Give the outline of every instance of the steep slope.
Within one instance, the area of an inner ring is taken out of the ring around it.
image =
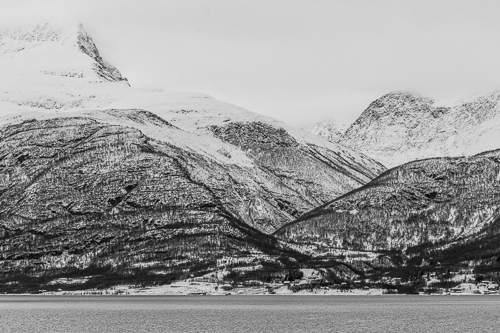
[[[124,126],[101,123],[89,117],[73,117],[26,121],[17,125],[5,126],[1,129],[0,218],[0,256],[2,279],[16,278],[42,284],[61,274],[115,274],[120,279],[138,279],[137,274],[145,274],[157,282],[215,268],[217,259],[225,255],[243,256],[276,255],[287,252],[277,241],[247,225],[237,214],[237,201],[232,192],[239,184],[230,177],[239,172],[238,168],[218,164],[200,155],[148,137],[136,129]],[[175,132],[179,130],[149,112],[134,110],[120,110],[119,119],[127,117],[161,129]],[[250,193],[256,185],[250,178],[246,180]],[[115,112],[109,111],[103,118],[111,118]]]
[[[336,143],[340,142],[342,137],[348,128],[349,124],[339,123],[333,120],[328,120],[326,121],[322,121],[306,127],[303,130],[312,134],[317,135],[326,139],[331,142]]]
[[[485,151],[500,148],[499,140],[500,118],[500,90],[468,100],[446,105],[433,99],[407,93],[392,93],[385,95],[373,102],[349,128],[343,136],[340,142],[356,150],[360,151],[390,167],[413,160],[432,157],[472,155]]]
[[[473,266],[486,262],[496,267],[497,263],[496,259],[500,253],[500,149],[469,157],[447,158],[435,158],[411,162],[385,172],[368,184],[345,195],[306,214],[296,221],[286,225],[275,233],[282,239],[288,241],[309,244],[319,252],[337,249],[381,252],[388,251],[396,254],[400,264],[416,256],[420,258],[419,265],[423,255],[432,257],[443,264],[457,264],[475,260]]]

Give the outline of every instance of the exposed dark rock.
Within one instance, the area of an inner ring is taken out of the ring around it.
[[[230,143],[245,150],[251,149],[268,148],[281,148],[298,147],[298,144],[295,139],[282,128],[277,128],[265,123],[259,122],[242,123],[240,122],[233,122],[223,126],[210,126],[209,129],[213,132],[215,136],[226,142]]]

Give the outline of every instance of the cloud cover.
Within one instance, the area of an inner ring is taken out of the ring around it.
[[[322,119],[334,118],[342,122],[352,122],[370,102],[392,90],[409,90],[440,98],[453,99],[500,88],[500,43],[496,37],[500,29],[500,21],[496,17],[500,10],[500,2],[494,1],[293,1],[279,0],[265,1],[197,0],[177,1],[151,0],[145,1],[91,0],[1,1],[0,22],[5,23],[69,17],[79,19],[93,37],[103,56],[120,69],[134,87],[203,92],[225,101],[283,120],[291,125],[303,126]]]

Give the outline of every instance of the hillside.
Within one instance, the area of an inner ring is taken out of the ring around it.
[[[91,118],[69,117],[38,121],[34,120],[1,128],[1,148],[2,163],[0,198],[2,279],[43,284],[58,276],[72,276],[106,274],[106,278],[100,283],[116,283],[121,280],[141,281],[140,273],[145,280],[165,281],[188,274],[215,268],[217,259],[225,255],[241,256],[278,255],[285,251],[277,252],[281,247],[274,239],[249,226],[238,215],[238,188],[243,196],[246,192],[260,190],[250,177],[246,178],[245,188],[231,177],[244,170],[226,165],[220,165],[200,155],[148,137],[136,129],[124,126],[103,124]],[[134,110],[122,110],[120,114],[166,130],[177,131],[173,126],[147,112]]]
[[[316,253],[326,253],[338,251],[365,251],[379,253],[391,253],[391,266],[405,265],[408,269],[419,270],[423,259],[439,262],[448,269],[454,268],[499,269],[497,259],[500,253],[500,149],[469,157],[435,158],[411,162],[386,171],[369,183],[304,215],[296,221],[286,225],[275,233],[281,240],[306,244]]]

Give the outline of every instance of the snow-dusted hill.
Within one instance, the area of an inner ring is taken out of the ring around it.
[[[408,93],[391,93],[383,96],[372,103],[348,129],[343,136],[340,142],[356,150],[364,153],[390,167],[414,160],[433,157],[472,155],[485,151],[500,148],[500,91],[495,91],[478,97],[446,104],[433,99]]]
[[[468,157],[449,157],[428,159],[410,162],[388,170],[366,185],[311,211],[299,219],[281,228],[275,233],[284,240],[305,244],[316,251],[334,251],[338,249],[364,251],[387,250],[388,258],[403,272],[415,274],[422,270],[420,264],[424,256],[442,264],[444,272],[452,267],[480,267],[486,271],[496,271],[498,266],[500,245],[500,149]]]

